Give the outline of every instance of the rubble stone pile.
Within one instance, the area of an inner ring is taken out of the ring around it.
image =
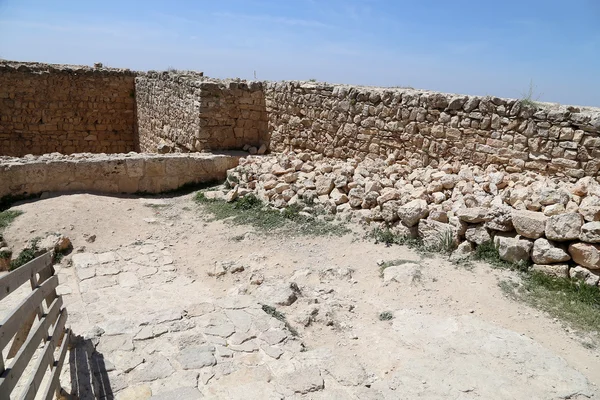
[[[421,239],[427,245],[449,239],[457,248],[451,256],[456,259],[467,256],[478,246],[492,242],[502,259],[511,263],[532,262],[534,270],[562,277],[577,277],[592,285],[598,285],[600,272],[600,184],[590,176],[571,182],[541,175],[532,171],[510,173],[500,170],[493,165],[484,168],[477,166],[443,162],[437,167],[413,168],[390,155],[386,159],[374,158],[339,160],[325,158],[319,154],[304,152],[247,157],[240,160],[240,165],[228,171],[229,191],[207,193],[213,197],[231,201],[251,193],[273,208],[300,207],[303,213],[317,214],[333,214],[340,219],[358,221],[373,227],[387,226],[394,234]]]

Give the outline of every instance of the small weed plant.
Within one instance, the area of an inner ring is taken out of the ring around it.
[[[17,257],[11,261],[10,268],[11,271],[16,269],[29,262],[36,258],[38,250],[39,250],[38,245],[40,238],[34,238],[25,249],[23,249]]]
[[[522,94],[521,100],[521,104],[525,105],[529,107],[538,108],[541,106],[538,102],[539,98],[540,98],[541,94],[536,94],[536,87],[533,82],[533,80],[530,80],[530,83],[527,91],[523,93]]]
[[[393,313],[389,311],[386,311],[379,313],[378,317],[380,321],[389,321],[393,319]]]
[[[262,306],[262,310],[269,315],[274,318],[284,323],[289,332],[294,336],[298,336],[298,333],[296,329],[291,326],[288,322],[286,317],[283,313],[279,311],[274,307],[264,304]]]

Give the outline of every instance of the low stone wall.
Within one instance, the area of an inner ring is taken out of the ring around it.
[[[157,155],[129,153],[112,155],[100,154],[77,154],[70,156],[52,154],[20,158],[0,157],[0,198],[7,196],[23,196],[39,194],[43,192],[62,192],[85,191],[108,193],[135,193],[139,192],[158,193],[177,189],[187,184],[199,183],[225,179],[227,169],[235,167],[240,157],[227,155],[189,154]]]
[[[446,161],[472,162],[478,165],[498,165],[510,172],[531,170],[553,175],[580,178],[584,176],[597,176],[600,169],[600,109],[540,104],[510,99],[457,95],[402,89],[359,87],[302,82],[271,82],[264,85],[272,150],[306,149],[337,158],[396,155],[396,159],[406,161],[413,167],[430,165],[434,167]]]
[[[247,83],[232,81],[221,81],[204,78],[201,73],[163,72],[150,72],[136,78],[136,96],[140,149],[145,152],[183,152],[240,149],[246,144],[258,147],[267,140],[267,119],[264,96],[261,82]]]
[[[35,63],[23,63],[2,61],[0,65],[0,155],[21,156],[28,154],[42,154],[56,152],[67,154],[82,152],[100,153],[104,152],[117,153],[126,152],[135,150],[136,136],[136,124],[134,90],[134,81],[135,73],[129,70],[56,65]]]

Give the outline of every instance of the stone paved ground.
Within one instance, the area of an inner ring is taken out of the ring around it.
[[[78,392],[81,398],[154,399],[490,399],[573,399],[598,398],[596,385],[600,378],[599,351],[582,346],[582,336],[533,309],[505,298],[497,286],[498,279],[515,279],[511,272],[490,270],[486,265],[469,272],[438,258],[428,258],[400,246],[386,248],[354,235],[338,238],[267,236],[248,227],[207,221],[188,196],[154,200],[122,199],[75,195],[20,206],[25,212],[5,234],[13,243],[32,235],[29,226],[37,220],[40,232],[51,226],[61,228],[71,237],[77,249],[57,267],[72,329],[79,336],[61,378],[62,387]],[[410,274],[399,272],[385,282],[375,261],[397,258],[411,261]],[[380,321],[377,315],[388,310],[395,316],[391,321]],[[98,236],[94,243],[84,242],[91,232]]]

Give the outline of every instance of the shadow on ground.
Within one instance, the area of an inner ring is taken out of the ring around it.
[[[71,385],[70,396],[66,396],[67,399],[72,398],[77,398],[81,400],[95,399],[108,400],[114,399],[103,355],[95,350],[95,347],[91,340],[79,336],[73,339],[73,346],[70,350],[69,363],[70,361]]]

